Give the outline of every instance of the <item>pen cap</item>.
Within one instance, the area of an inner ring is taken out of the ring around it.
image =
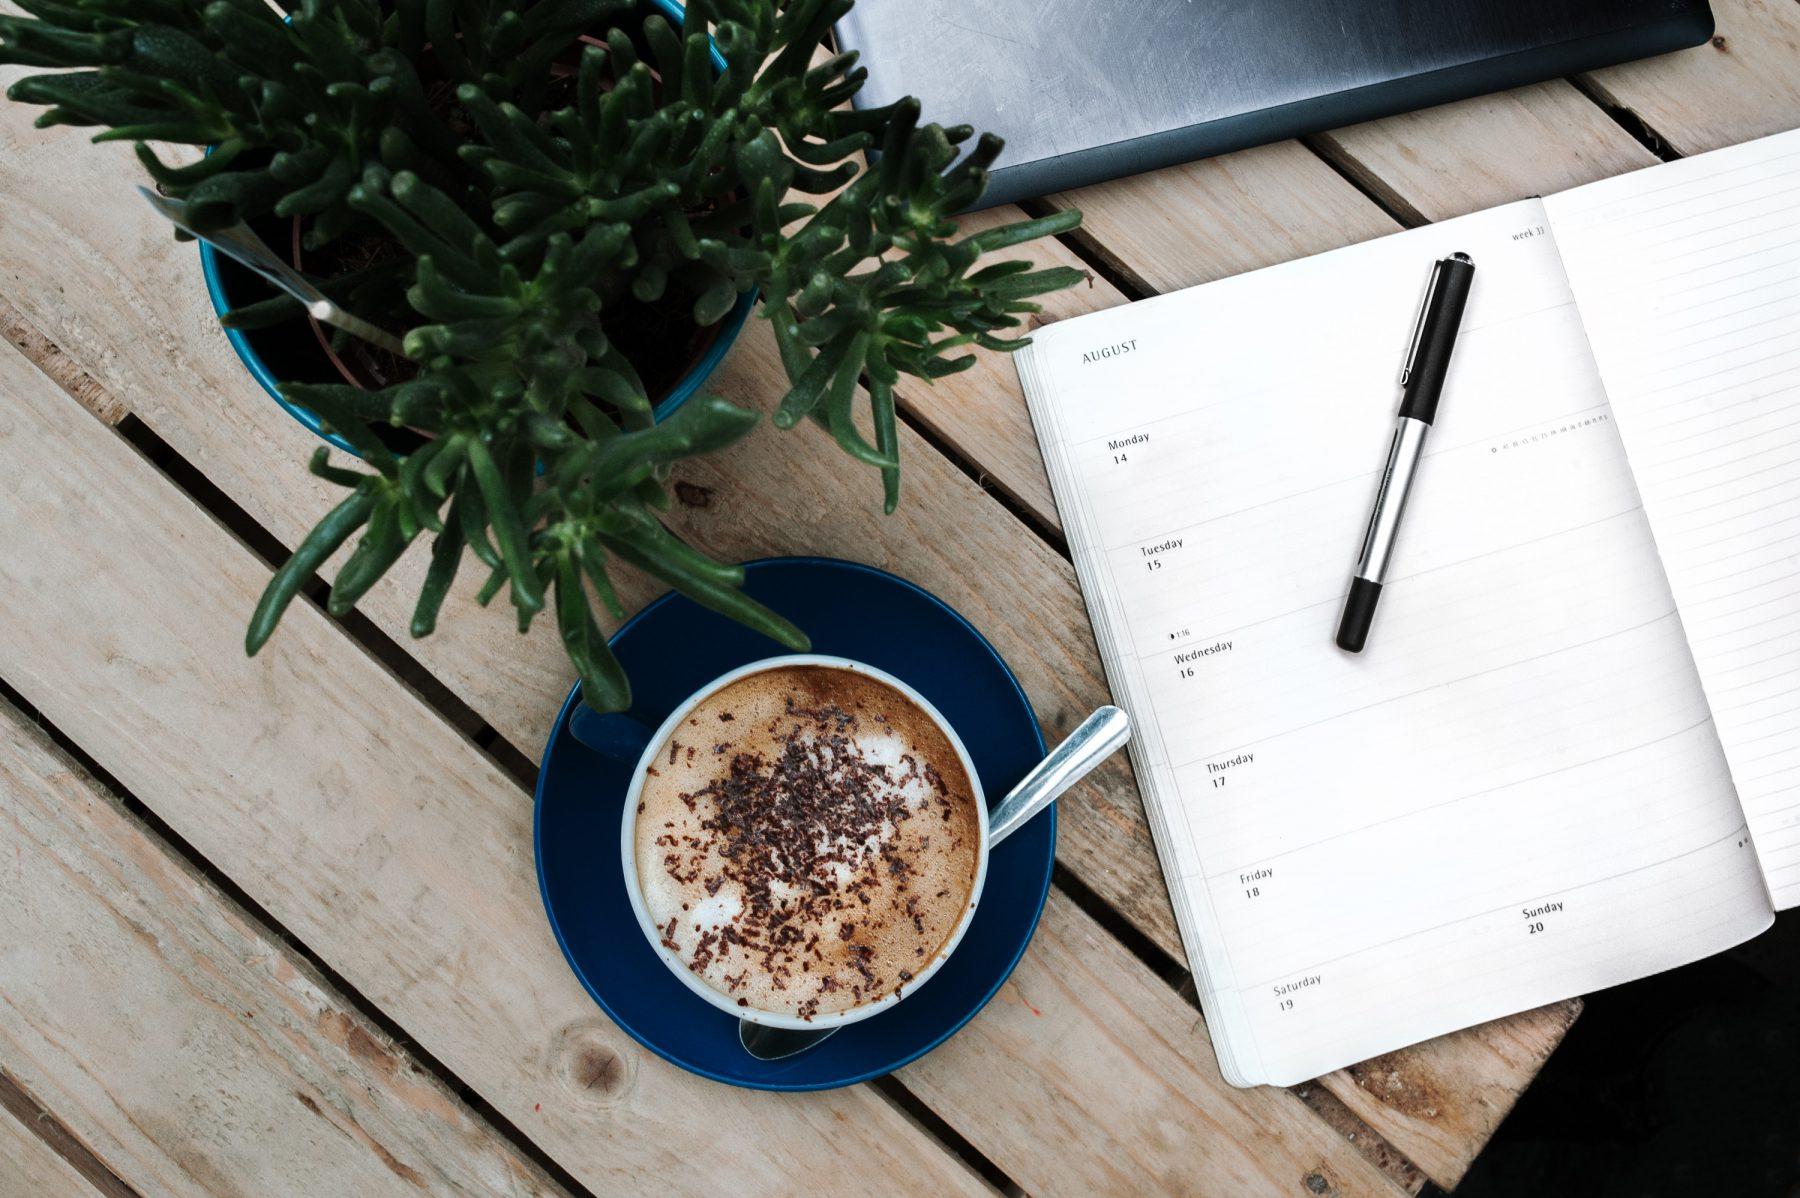
[[[1431,424],[1434,420],[1438,403],[1474,275],[1474,267],[1467,255],[1457,254],[1438,261],[1421,316],[1411,357],[1407,365],[1399,416]]]

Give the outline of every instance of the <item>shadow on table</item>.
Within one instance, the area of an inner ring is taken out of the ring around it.
[[[1567,1194],[1588,1196],[1715,1195],[1725,1198],[1800,1197],[1800,910],[1779,917],[1774,927],[1745,946],[1672,972],[1591,996],[1580,1019],[1455,1193],[1455,1198]]]

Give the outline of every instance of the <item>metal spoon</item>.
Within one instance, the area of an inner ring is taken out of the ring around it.
[[[140,184],[137,189],[157,212],[181,229],[234,259],[302,302],[312,317],[379,346],[398,356],[406,356],[402,342],[386,331],[345,311],[328,298],[301,274],[277,256],[247,224],[242,222],[210,233],[201,233],[192,226],[185,202],[162,195]]]
[[[775,1061],[790,1057],[814,1046],[837,1032],[837,1027],[822,1030],[788,1029],[763,1025],[740,1019],[738,1026],[740,1045],[751,1055],[765,1061]]]
[[[1131,732],[1129,716],[1121,709],[1111,705],[1097,709],[1025,776],[990,813],[988,843],[990,850],[1023,825],[1129,741]]]
[[[1019,782],[990,813],[988,845],[990,851],[1130,740],[1130,721],[1125,712],[1116,706],[1105,706],[1090,715]],[[739,1020],[739,1044],[754,1057],[770,1061],[784,1059],[812,1047],[837,1032],[838,1027],[820,1030],[778,1028]]]

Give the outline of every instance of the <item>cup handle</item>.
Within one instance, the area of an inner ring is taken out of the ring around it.
[[[632,717],[621,713],[599,713],[583,702],[576,707],[570,719],[570,733],[582,744],[596,753],[620,761],[635,762],[649,745],[654,734],[654,730]]]

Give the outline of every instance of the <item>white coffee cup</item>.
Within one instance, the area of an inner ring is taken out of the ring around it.
[[[850,659],[812,654],[777,656],[745,664],[707,683],[676,707],[654,732],[635,767],[624,804],[621,825],[622,864],[630,903],[648,942],[672,973],[699,998],[736,1018],[777,1028],[824,1031],[864,1020],[890,1008],[925,985],[951,955],[967,931],[980,900],[988,864],[990,832],[987,806],[978,774],[963,742],[943,715],[913,687],[880,669]],[[638,806],[649,770],[670,738],[693,709],[725,687],[746,676],[770,670],[803,666],[826,667],[854,672],[884,683],[901,693],[937,725],[955,751],[967,777],[978,818],[980,842],[969,899],[955,928],[933,957],[898,993],[890,992],[868,1003],[843,1011],[816,1014],[810,1018],[738,1005],[738,1001],[711,987],[691,970],[682,956],[667,947],[651,917],[641,889],[636,850]]]

